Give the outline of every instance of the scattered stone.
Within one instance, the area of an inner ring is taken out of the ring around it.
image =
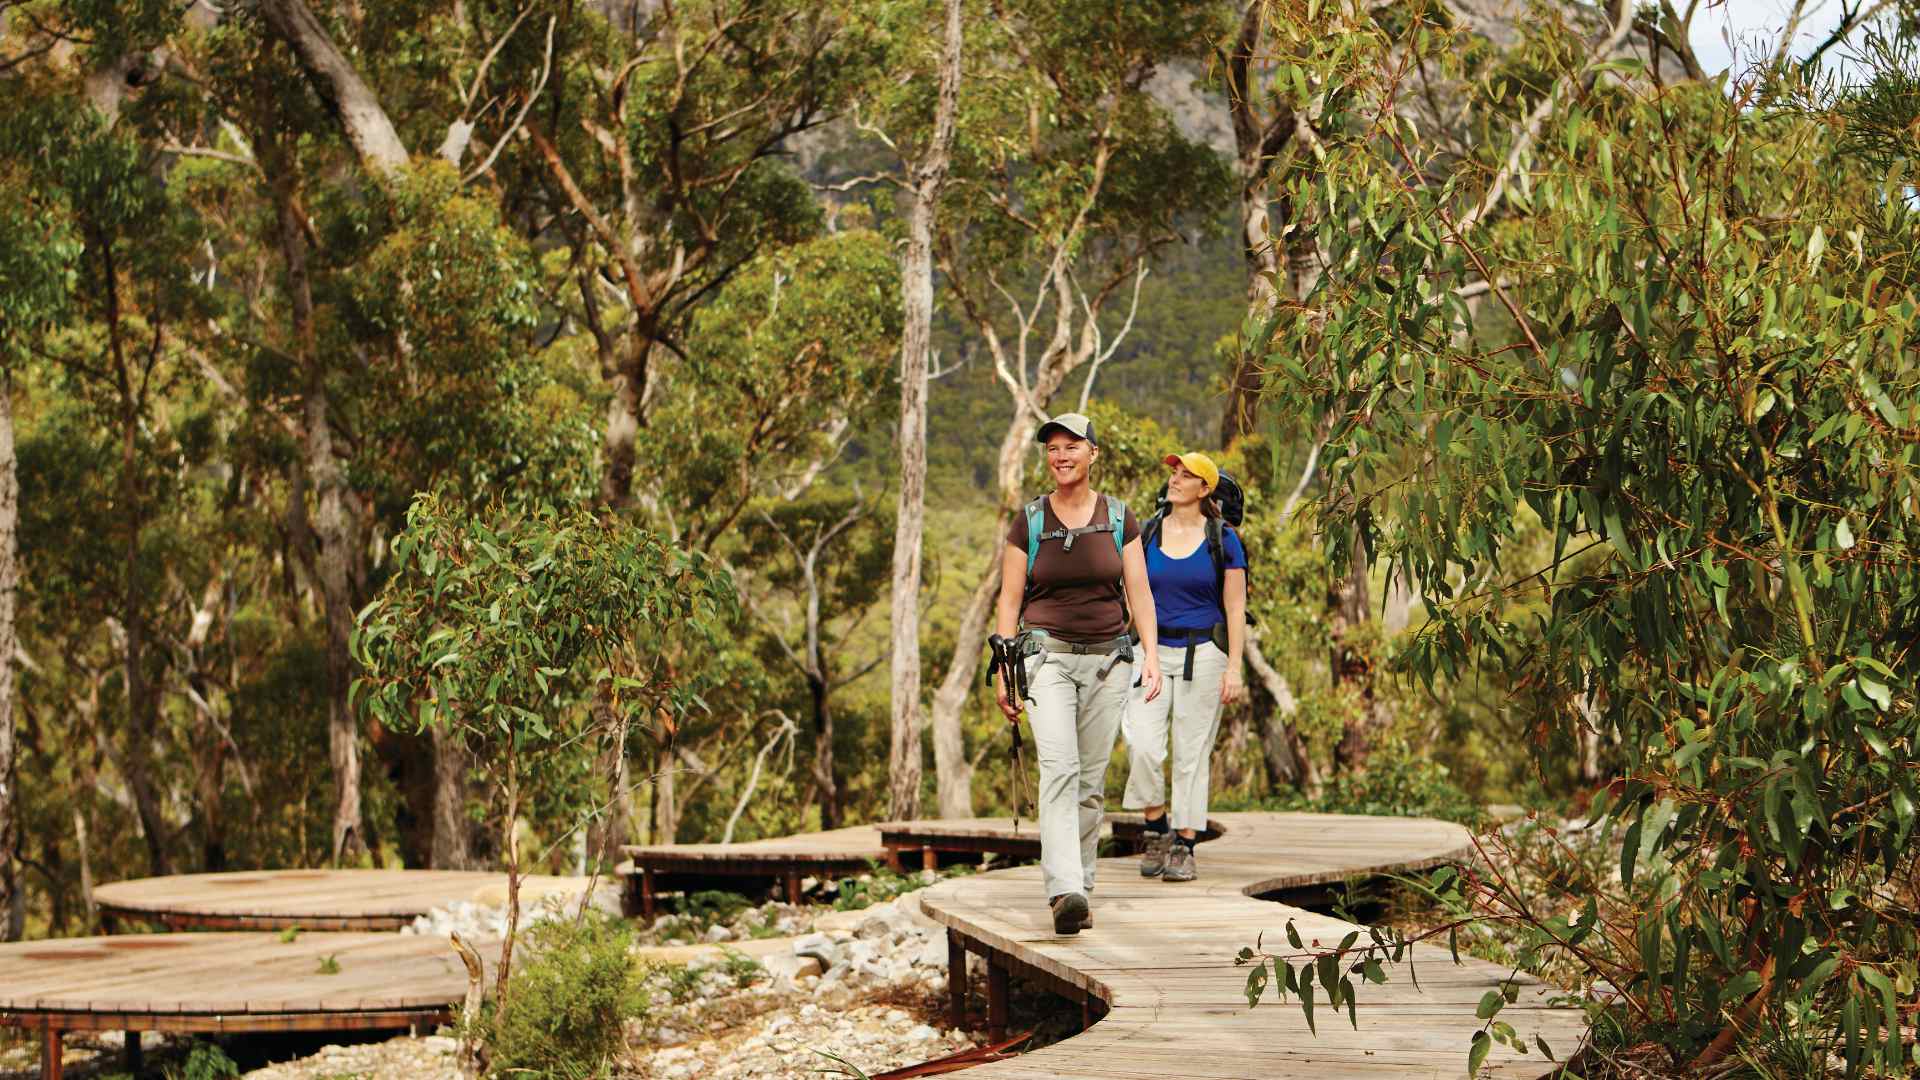
[[[826,934],[816,932],[795,939],[792,946],[794,954],[798,956],[809,956],[816,959],[826,968],[831,969],[839,963],[841,958],[841,951],[835,942]]]
[[[820,960],[812,955],[802,956],[794,954],[775,953],[763,958],[762,965],[771,977],[795,980],[808,976],[819,976],[823,970]]]

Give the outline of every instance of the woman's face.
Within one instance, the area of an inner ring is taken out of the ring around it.
[[[1086,482],[1098,451],[1090,442],[1063,431],[1057,431],[1048,438],[1045,445],[1048,467],[1057,487],[1067,487]]]
[[[1173,465],[1168,482],[1168,499],[1171,504],[1181,506],[1196,503],[1207,493],[1205,481],[1182,465]]]

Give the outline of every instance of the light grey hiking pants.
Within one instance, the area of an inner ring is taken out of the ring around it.
[[[1220,697],[1227,656],[1210,641],[1195,647],[1192,681],[1180,677],[1184,669],[1185,645],[1158,647],[1163,679],[1161,693],[1151,702],[1144,700],[1144,687],[1131,689],[1124,724],[1129,760],[1129,773],[1122,806],[1130,811],[1153,806],[1169,806],[1170,828],[1200,831],[1206,829],[1210,775],[1210,756],[1217,733],[1222,709]],[[1172,751],[1172,794],[1170,802],[1164,773],[1170,740]]]
[[[1126,701],[1131,672],[1125,661],[1114,665],[1103,680],[1097,676],[1111,656],[1042,652],[1026,659],[1031,699],[1026,707],[1036,752],[1039,791],[1038,809],[1045,887],[1048,898],[1069,892],[1090,892],[1094,886],[1097,845],[1104,818],[1104,780]]]

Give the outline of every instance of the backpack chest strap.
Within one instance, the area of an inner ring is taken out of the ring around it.
[[[1058,539],[1062,540],[1062,550],[1068,552],[1072,550],[1075,540],[1081,536],[1099,533],[1114,532],[1115,528],[1111,522],[1104,522],[1069,529],[1063,528],[1041,533],[1037,540],[1042,541]]]

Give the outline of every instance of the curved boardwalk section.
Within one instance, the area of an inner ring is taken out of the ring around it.
[[[92,897],[107,918],[149,921],[174,929],[261,930],[285,929],[371,931],[400,929],[431,910],[464,901],[499,907],[505,903],[506,874],[491,872],[416,870],[288,870],[181,875],[130,880],[96,887]],[[528,906],[549,893],[582,893],[588,879],[531,875],[521,879],[521,903]]]
[[[210,933],[177,935],[133,935],[23,942],[0,947],[0,1025],[37,1030],[43,1039],[42,1077],[59,1077],[60,1032],[109,1030],[214,1033],[305,1030],[392,1029],[443,1022],[467,991],[467,972],[445,937],[383,933],[302,933],[290,941],[262,933]],[[139,1040],[128,1039],[130,1054]]]
[[[1354,925],[1253,897],[1261,892],[1336,882],[1352,876],[1436,866],[1468,850],[1466,829],[1432,820],[1335,815],[1246,813],[1214,816],[1222,836],[1198,849],[1199,880],[1183,884],[1141,879],[1133,858],[1101,860],[1093,905],[1095,928],[1070,937],[1052,934],[1038,867],[1020,867],[950,880],[921,892],[924,912],[949,928],[950,958],[963,963],[963,949],[984,955],[989,963],[989,1027],[1004,1027],[1007,973],[1019,972],[1086,1003],[1088,1019],[1106,1015],[1082,1034],[1019,1058],[979,1067],[978,1076],[1032,1080],[1091,1077],[1200,1080],[1457,1077],[1463,1074],[1478,1001],[1509,972],[1471,959],[1456,967],[1445,948],[1418,947],[1420,989],[1415,991],[1403,968],[1391,969],[1389,983],[1361,987],[1357,1031],[1319,999],[1317,1036],[1309,1032],[1296,1001],[1281,1005],[1270,991],[1260,1007],[1250,1010],[1244,997],[1245,969],[1232,966],[1232,956],[1262,933],[1269,948],[1285,948],[1284,925],[1292,918],[1304,938],[1333,946]],[[1572,1051],[1586,1028],[1580,1011],[1548,1006],[1552,988],[1523,978],[1521,996],[1499,1016],[1525,1035],[1540,1034],[1558,1052]],[[1542,1058],[1495,1047],[1482,1075],[1537,1078],[1552,1069]],[[964,993],[964,978],[949,980]]]

